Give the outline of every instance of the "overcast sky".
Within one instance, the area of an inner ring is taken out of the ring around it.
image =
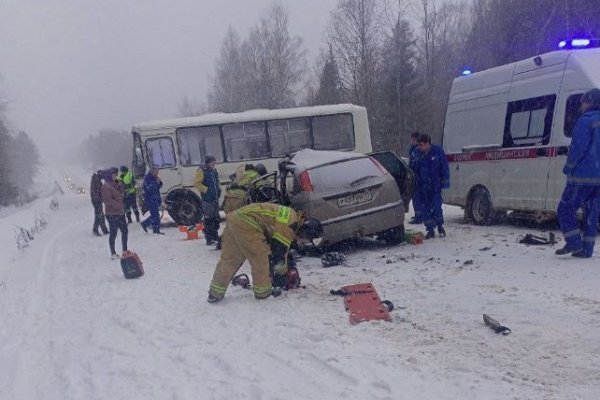
[[[231,23],[243,37],[274,0],[0,0],[0,91],[10,100],[9,118],[14,128],[27,131],[36,142],[47,159],[64,155],[63,149],[71,148],[84,137],[105,128],[130,129],[132,124],[146,120],[175,117],[178,101],[184,96],[205,100],[208,81],[226,29]],[[302,36],[311,63],[319,51],[330,12],[338,0],[289,0],[280,2],[289,10],[291,34]]]

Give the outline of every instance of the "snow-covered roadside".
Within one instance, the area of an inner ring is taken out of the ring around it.
[[[223,304],[206,304],[206,291],[219,254],[199,241],[186,241],[178,230],[166,228],[164,238],[143,233],[139,227],[131,224],[130,247],[142,256],[147,274],[138,280],[124,280],[117,262],[109,261],[106,239],[91,236],[92,209],[86,196],[65,195],[48,229],[22,257],[1,266],[0,271],[12,270],[0,288],[0,306],[3,316],[0,332],[0,399],[303,399],[596,399],[600,391],[600,336],[600,279],[597,256],[591,260],[558,259],[550,247],[529,247],[516,243],[518,237],[529,230],[507,225],[496,227],[476,227],[460,224],[460,210],[447,207],[448,237],[417,246],[364,248],[348,254],[347,266],[324,269],[317,258],[305,258],[298,264],[305,289],[287,292],[278,298],[255,302],[250,292],[231,287]],[[373,282],[382,297],[391,300],[400,309],[393,311],[394,321],[350,325],[341,298],[328,295],[330,289],[359,282]],[[490,314],[514,330],[510,336],[498,336],[482,324],[481,314]]]

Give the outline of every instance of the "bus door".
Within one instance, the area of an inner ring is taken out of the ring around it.
[[[149,167],[155,167],[159,168],[159,176],[163,183],[161,190],[163,194],[168,192],[175,187],[180,187],[182,183],[180,168],[178,168],[173,139],[171,136],[164,136],[158,136],[147,138],[145,142],[146,155]]]

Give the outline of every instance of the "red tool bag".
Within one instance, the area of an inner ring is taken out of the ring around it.
[[[124,275],[126,279],[132,279],[140,277],[144,274],[143,264],[136,253],[131,251],[124,251],[121,260],[121,267]]]

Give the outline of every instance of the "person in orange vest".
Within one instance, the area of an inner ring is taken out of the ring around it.
[[[222,252],[211,281],[207,302],[216,303],[223,299],[228,286],[239,269],[247,259],[250,263],[253,283],[252,289],[256,299],[263,299],[269,297],[272,292],[272,277],[270,273],[272,265],[273,274],[280,276],[287,274],[288,267],[287,262],[289,249],[293,241],[299,238],[310,240],[323,236],[323,229],[319,221],[311,218],[307,219],[301,214],[288,207],[270,203],[255,203],[243,207],[226,215],[226,223],[222,237]]]

